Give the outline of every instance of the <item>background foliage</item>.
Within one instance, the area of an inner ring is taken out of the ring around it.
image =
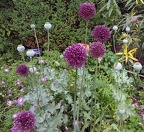
[[[57,49],[63,51],[66,47],[72,43],[83,42],[85,35],[85,22],[80,18],[78,14],[79,4],[86,1],[84,0],[79,0],[75,1],[67,0],[24,0],[1,0],[0,3],[0,52],[2,57],[1,60],[18,59],[17,55],[14,54],[16,49],[17,45],[22,44],[28,48],[35,48],[36,44],[35,39],[33,33],[30,28],[30,24],[35,24],[39,41],[40,47],[45,48],[45,44],[47,40],[46,31],[43,30],[43,26],[48,20],[52,25],[50,41],[51,43],[51,49]],[[112,26],[116,24],[121,27],[125,27],[129,25],[133,17],[139,18],[141,21],[139,29],[142,28],[143,18],[142,13],[144,11],[142,3],[136,4],[134,0],[128,0],[130,1],[124,0],[110,0],[106,2],[105,0],[88,0],[96,5],[97,12],[95,16],[91,22],[90,20],[88,31],[88,38],[91,38],[91,31],[96,25],[103,24],[107,25],[111,30]],[[94,40],[88,39],[88,43]]]

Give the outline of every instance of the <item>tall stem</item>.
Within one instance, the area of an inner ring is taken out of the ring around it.
[[[115,30],[113,37],[113,45],[114,51],[116,54],[116,50],[115,39],[116,32]]]
[[[80,94],[78,102],[77,115],[77,121],[79,121],[79,116],[80,106],[81,100],[81,96],[83,93],[83,87],[84,77],[85,69],[84,67],[82,73],[83,71],[82,76],[82,78],[80,90]]]
[[[92,111],[93,109],[93,105],[92,107],[93,103],[93,97],[94,99],[94,112],[95,110],[94,115],[96,115],[96,82],[97,68],[97,64],[98,64],[96,60],[96,65],[95,70],[94,79],[92,91],[92,95],[91,106],[91,117],[93,113]],[[90,132],[92,128],[92,120],[90,123]],[[93,124],[93,126],[94,126],[94,125]]]
[[[87,41],[87,36],[88,26],[88,22],[90,21],[86,21],[86,25],[85,38],[85,45]]]
[[[95,116],[96,114],[96,79],[97,71],[97,67],[98,63],[96,61],[96,66],[95,70],[94,81],[93,88],[95,95],[94,93],[95,97],[94,95],[95,103],[94,102],[95,105]]]
[[[34,82],[33,80],[34,84],[33,85],[34,88],[36,85],[37,97],[37,104],[39,104],[39,100],[38,87],[36,84],[37,83],[35,74],[34,73],[34,68],[32,60],[32,57],[30,57],[30,60],[32,65],[33,73],[32,74]]]
[[[23,62],[25,62],[25,60],[23,52],[21,54]]]
[[[79,121],[79,114],[80,108],[81,96],[83,92],[83,87],[84,77],[85,69],[84,67],[82,73],[83,71],[82,76],[82,78],[80,90],[80,94],[78,102],[77,115],[77,121]],[[85,45],[87,42],[87,36],[88,26],[88,22],[90,21],[86,21],[85,34]]]
[[[49,38],[49,30],[47,30],[47,34],[48,44],[48,53],[49,51],[49,47],[50,43]]]
[[[76,106],[77,108],[76,104],[76,100],[77,90],[77,67],[76,69],[75,82],[74,95],[74,109],[73,113],[74,123],[74,131],[76,131],[76,123],[75,125],[76,121],[76,111],[77,113]]]
[[[34,30],[34,35],[36,40],[37,48],[38,48],[39,56],[41,56],[40,51],[39,45],[36,32],[35,27]]]

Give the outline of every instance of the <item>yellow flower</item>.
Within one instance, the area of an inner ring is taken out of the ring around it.
[[[123,52],[119,52],[115,54],[119,55],[123,55],[122,56],[119,60],[120,61],[125,61],[127,63],[129,60],[132,64],[133,62],[134,61],[139,61],[132,55],[136,52],[137,48],[134,48],[129,51],[128,50],[128,46],[129,45],[125,44],[123,46]]]

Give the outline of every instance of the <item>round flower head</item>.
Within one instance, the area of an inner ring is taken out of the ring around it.
[[[103,25],[99,25],[95,27],[92,32],[92,38],[93,36],[95,40],[103,43],[107,41],[110,37],[111,35],[110,34],[110,30],[108,29],[109,28]]]
[[[79,68],[83,67],[85,63],[88,58],[87,57],[87,53],[86,49],[82,46],[80,45],[82,44],[77,43],[79,44],[72,44],[71,46],[67,47],[64,53],[64,57],[69,66],[72,66],[74,68]]]
[[[22,64],[20,64],[17,68],[16,70],[17,74],[23,77],[26,77],[28,75],[29,69],[26,65]]]
[[[93,58],[97,58],[98,60],[99,57],[103,57],[106,51],[105,45],[103,43],[99,42],[94,42],[90,44],[90,53]]]
[[[36,118],[34,114],[32,112],[24,110],[25,111],[23,111],[16,113],[16,117],[14,119],[14,125],[12,129],[11,128],[12,132],[17,132],[15,131],[20,132],[18,131],[23,132],[30,132],[35,126]]]
[[[81,4],[80,3],[80,8],[79,13],[82,18],[87,21],[91,19],[94,15],[96,11],[94,4],[90,2],[86,2]]]

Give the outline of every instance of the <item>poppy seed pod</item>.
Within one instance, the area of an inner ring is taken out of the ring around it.
[[[26,54],[28,57],[33,57],[35,54],[35,52],[31,49],[27,51]]]
[[[116,62],[114,65],[114,69],[117,71],[120,71],[122,68],[122,64],[120,62]]]
[[[126,27],[126,32],[130,32],[130,27]]]
[[[31,24],[30,26],[33,30],[36,26],[34,24]]]
[[[47,22],[44,24],[44,28],[47,30],[51,29],[52,25],[48,22]]]
[[[134,63],[133,67],[136,72],[141,72],[139,71],[143,68],[142,67],[141,63],[137,62],[135,63]]]
[[[26,48],[22,45],[18,45],[17,49],[19,52],[23,52],[25,49]]]
[[[29,70],[32,74],[33,73],[37,71],[37,68],[35,67],[30,67]]]
[[[113,26],[113,30],[116,31],[118,30],[118,26],[114,25],[116,26]]]

